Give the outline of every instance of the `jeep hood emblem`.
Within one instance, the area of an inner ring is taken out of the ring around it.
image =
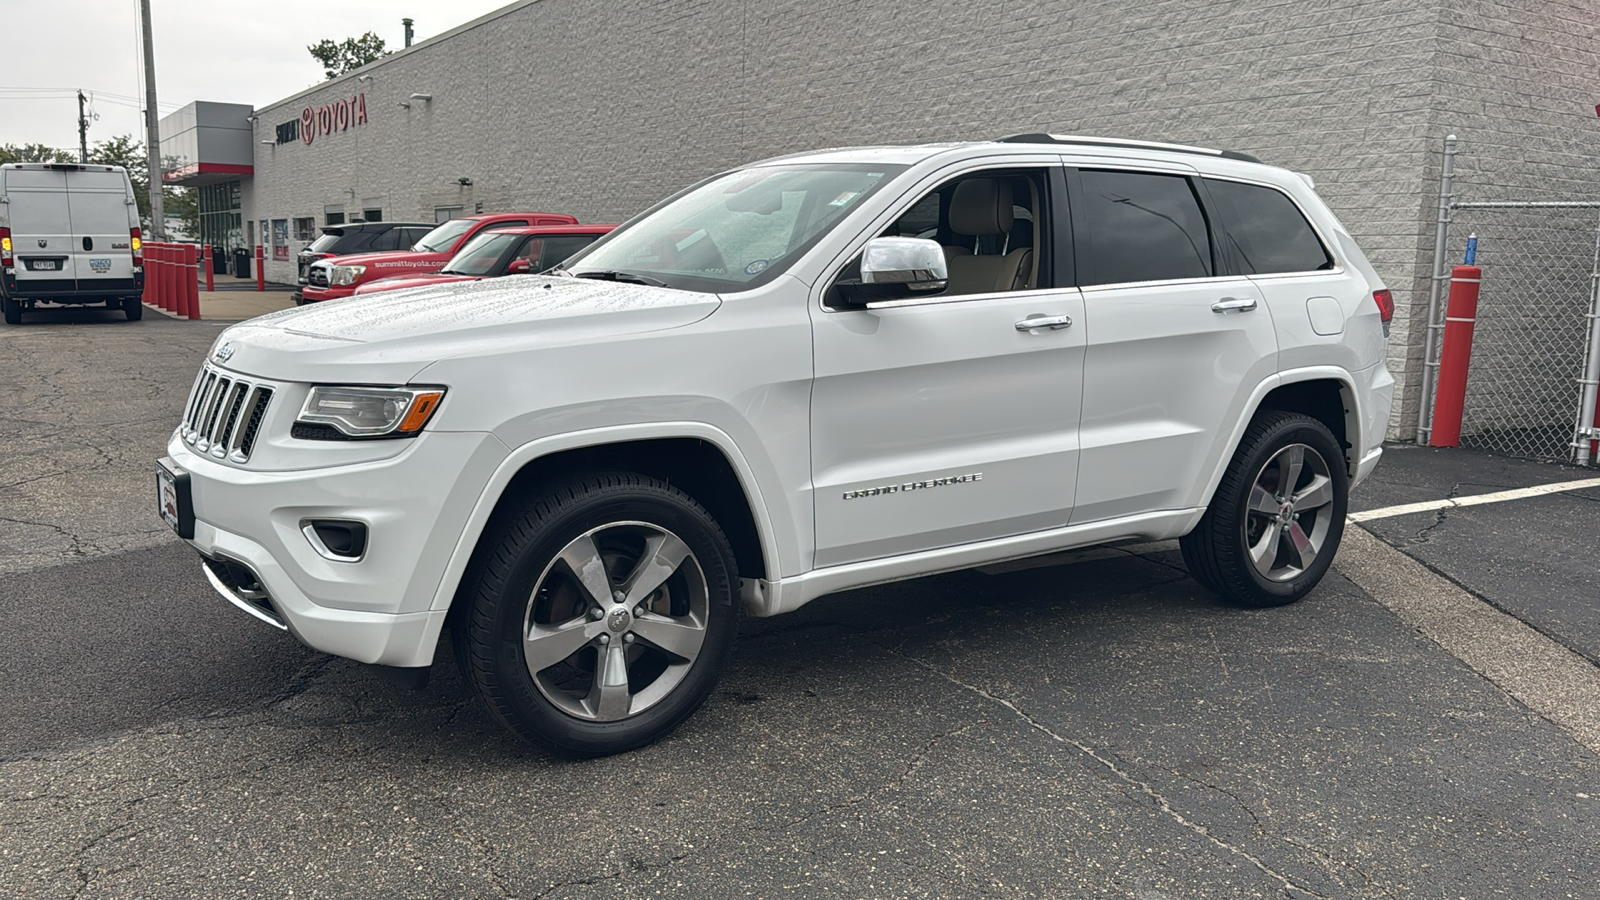
[[[217,349],[213,355],[213,360],[219,363],[223,363],[230,359],[234,352],[234,348],[231,342],[225,342]]]

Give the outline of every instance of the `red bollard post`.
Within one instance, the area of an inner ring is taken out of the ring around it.
[[[155,306],[159,309],[165,310],[166,306],[167,288],[166,284],[168,273],[164,243],[158,242],[150,245],[153,252],[153,268],[156,283],[155,292]]]
[[[183,245],[185,288],[181,303],[180,315],[191,320],[200,319],[199,307],[198,266],[200,259],[200,246],[192,243]]]
[[[179,263],[176,245],[169,242],[163,244],[163,254],[165,269],[163,282],[164,288],[163,309],[169,312],[175,313],[177,309],[177,297],[180,286],[181,269]]]
[[[205,280],[206,286],[205,290],[209,293],[214,291],[214,247],[207,243],[204,247],[202,261],[204,268]]]
[[[265,292],[264,264],[264,249],[262,245],[255,245],[255,256],[257,288],[258,292]]]
[[[1428,444],[1434,447],[1459,447],[1464,404],[1481,279],[1481,268],[1462,265],[1454,268],[1451,276],[1432,425]]]
[[[142,249],[144,263],[145,281],[142,302],[148,305],[157,306],[159,298],[158,245],[153,242],[143,242]]]
[[[172,310],[177,317],[183,318],[187,315],[188,283],[188,261],[186,257],[187,245],[180,243],[172,244],[174,255],[174,268],[176,276]]]

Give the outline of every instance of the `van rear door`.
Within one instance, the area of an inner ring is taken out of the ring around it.
[[[76,287],[72,252],[72,229],[65,171],[39,168],[15,168],[4,173],[16,267],[16,286],[19,293],[72,292]]]
[[[133,262],[130,244],[131,239],[130,190],[127,175],[121,171],[79,170],[65,173],[73,239],[71,248],[78,291],[89,291],[121,289],[133,290]]]

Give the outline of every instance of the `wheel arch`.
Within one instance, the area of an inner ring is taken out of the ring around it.
[[[1227,443],[1209,476],[1204,493],[1194,518],[1196,522],[1204,508],[1209,505],[1233,455],[1251,422],[1264,411],[1275,410],[1306,414],[1327,425],[1344,452],[1346,471],[1353,480],[1358,472],[1363,437],[1360,405],[1353,377],[1344,368],[1322,365],[1277,373],[1258,384],[1245,408],[1246,412],[1235,422]]]
[[[779,568],[772,527],[754,473],[730,437],[719,429],[699,423],[663,423],[652,426],[623,426],[542,438],[511,451],[488,482],[463,530],[430,606],[434,610],[455,609],[454,600],[483,535],[489,531],[498,516],[507,514],[517,500],[552,479],[587,471],[613,470],[632,471],[659,478],[684,490],[707,508],[725,532],[733,548],[741,579],[768,580]]]

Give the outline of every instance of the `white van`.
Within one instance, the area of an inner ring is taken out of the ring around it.
[[[128,173],[119,166],[48,163],[15,163],[0,165],[0,293],[6,324],[20,324],[23,312],[46,304],[97,305],[124,310],[129,320],[138,320],[142,313],[143,267],[138,210]]]

